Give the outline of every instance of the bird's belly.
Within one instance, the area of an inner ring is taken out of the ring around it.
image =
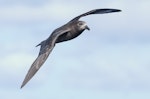
[[[64,34],[59,37],[58,38],[56,42],[57,43],[70,40],[75,38],[81,34],[83,32],[78,33],[80,32],[76,33],[69,33],[71,32]]]

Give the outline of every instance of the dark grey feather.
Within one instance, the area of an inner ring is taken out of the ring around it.
[[[93,14],[102,14],[116,12],[120,12],[122,10],[116,9],[111,9],[105,8],[107,9],[95,9],[87,12],[78,16],[71,20],[72,21],[76,21],[80,19],[82,17]]]
[[[40,51],[38,56],[31,66],[21,86],[21,88],[31,79],[44,63],[48,57],[49,55],[52,51],[56,43],[58,43],[70,40],[75,38],[79,36],[83,31],[87,29],[87,30],[91,30],[90,29],[84,21],[79,21],[80,18],[88,15],[95,14],[100,14],[116,12],[120,12],[122,10],[114,9],[95,9],[80,15],[76,17],[70,21],[66,24],[55,30],[54,31],[50,36],[49,38],[43,41],[35,47],[40,46],[41,46]]]

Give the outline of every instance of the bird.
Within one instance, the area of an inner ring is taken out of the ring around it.
[[[48,38],[37,45],[36,47],[40,46],[40,50],[38,55],[34,62],[33,63],[28,71],[22,84],[21,87],[22,88],[26,85],[29,80],[31,80],[31,79],[36,73],[44,63],[47,59],[49,55],[52,51],[56,44],[56,43],[60,43],[66,41],[71,40],[77,37],[85,30],[90,30],[90,29],[85,21],[80,21],[79,19],[86,16],[94,14],[102,14],[109,13],[118,12],[122,11],[118,9],[107,8],[103,8],[101,9],[94,9],[85,13],[82,14],[74,18],[68,22],[64,25],[54,30]]]

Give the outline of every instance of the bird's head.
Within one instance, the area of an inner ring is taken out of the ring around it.
[[[80,30],[85,30],[85,29],[89,30],[91,29],[87,26],[86,22],[82,21],[78,21],[77,25]]]

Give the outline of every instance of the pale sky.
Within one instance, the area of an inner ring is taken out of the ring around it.
[[[0,55],[0,87],[1,99],[52,99],[150,99],[150,59],[150,10],[150,1],[146,0],[136,1],[138,0],[128,0],[124,1],[120,0],[101,0],[97,1],[77,0],[26,0],[0,0],[0,26],[1,40],[0,44],[1,48]],[[77,38],[73,40],[58,44],[56,46],[43,66],[22,90],[20,88],[21,84],[30,66],[37,56],[39,51],[39,47],[34,47],[39,43],[47,38],[53,30],[63,25],[78,15],[93,9],[97,9],[98,8],[114,8],[123,10],[121,12],[102,15],[93,15],[82,18],[80,20],[86,21],[91,30],[90,31],[86,31]]]

